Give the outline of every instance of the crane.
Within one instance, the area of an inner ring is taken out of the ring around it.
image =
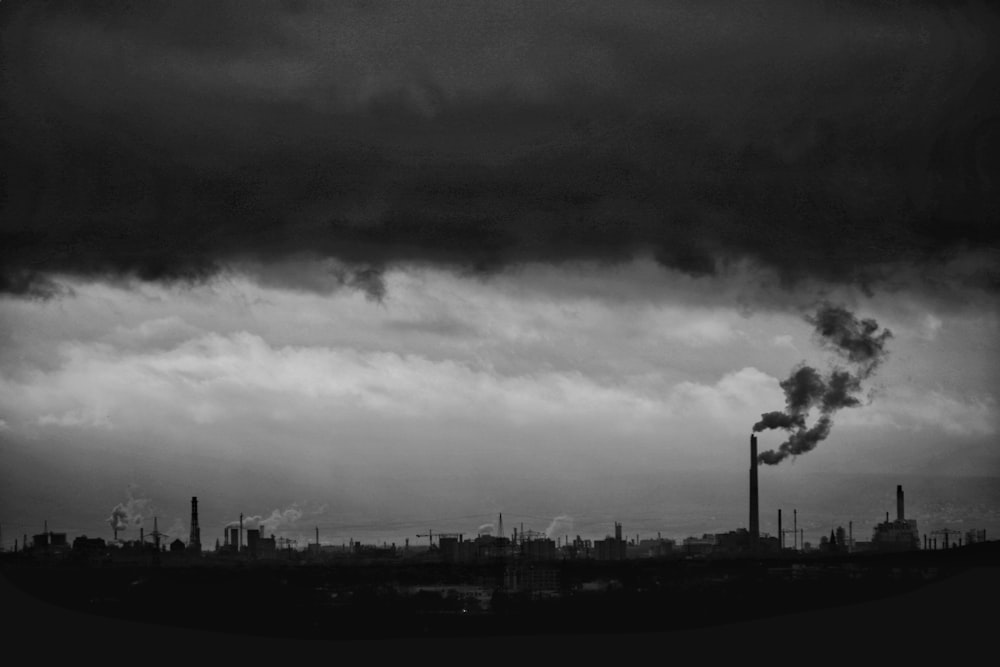
[[[428,533],[424,534],[418,534],[415,536],[419,538],[424,537],[428,537],[430,546],[433,547],[433,531],[428,529]]]

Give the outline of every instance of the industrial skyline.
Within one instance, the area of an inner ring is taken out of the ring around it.
[[[464,559],[479,535],[541,535],[606,554],[651,539],[705,551],[784,542],[786,548],[883,541],[919,549],[976,529],[1000,536],[1000,161],[1000,10],[988,3],[737,0],[366,3],[215,1],[57,3],[5,0],[0,5],[0,526],[4,553],[41,533],[124,543],[156,539],[209,555],[231,543],[305,553],[312,540],[335,549],[439,546]]]

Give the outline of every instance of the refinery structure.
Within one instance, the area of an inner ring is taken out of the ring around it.
[[[633,559],[669,558],[764,557],[803,552],[828,553],[892,552],[945,549],[987,540],[984,530],[938,529],[921,537],[916,520],[906,518],[902,484],[896,487],[896,517],[876,524],[870,541],[855,541],[853,523],[834,527],[814,545],[805,541],[804,529],[799,527],[798,509],[792,509],[792,528],[784,527],[782,509],[777,509],[777,536],[760,532],[759,456],[757,436],[751,433],[747,527],[672,540],[657,533],[655,537],[624,536],[622,522],[615,521],[604,539],[585,539],[578,535],[549,535],[516,525],[508,536],[504,531],[502,514],[498,515],[497,530],[471,534],[428,531],[414,536],[428,542],[367,544],[353,540],[344,545],[322,544],[319,528],[315,528],[314,539],[300,547],[297,540],[265,532],[265,526],[257,520],[254,528],[244,527],[244,516],[224,527],[213,549],[203,544],[197,496],[190,499],[190,527],[186,542],[178,536],[168,543],[158,528],[158,517],[153,517],[153,530],[147,534],[140,526],[138,540],[121,542],[118,538],[119,524],[113,523],[113,541],[82,535],[69,542],[65,532],[49,532],[47,521],[41,533],[14,541],[14,552],[44,556],[118,560],[213,559],[268,561],[284,559],[316,561],[344,559],[367,560],[409,559],[447,563],[479,563],[506,560],[514,562],[549,562],[565,560],[623,561]]]

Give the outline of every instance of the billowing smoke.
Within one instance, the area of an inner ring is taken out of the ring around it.
[[[823,303],[814,316],[806,319],[816,327],[816,335],[824,346],[836,352],[856,367],[859,379],[865,379],[871,376],[886,356],[885,344],[892,335],[888,329],[877,333],[879,327],[874,319],[859,320],[845,308]]]
[[[128,500],[124,503],[118,503],[112,510],[107,520],[114,531],[119,531],[142,526],[144,521],[143,514],[150,499],[142,498],[135,498],[133,495],[133,487],[129,487],[128,492]]]
[[[873,319],[860,320],[844,308],[825,303],[818,308],[816,314],[805,317],[815,328],[815,333],[822,346],[834,352],[849,364],[849,369],[834,367],[825,379],[816,369],[804,364],[797,366],[786,380],[779,383],[786,396],[786,410],[764,413],[753,427],[755,432],[771,429],[784,429],[791,433],[788,439],[776,449],[759,453],[758,461],[773,466],[785,458],[806,453],[827,437],[832,429],[832,416],[838,409],[860,406],[861,381],[871,376],[886,357],[886,341],[893,336],[888,329],[878,332],[879,326]],[[805,423],[812,408],[818,408],[821,414],[819,420],[809,429]]]
[[[573,529],[573,521],[572,517],[565,515],[560,515],[555,517],[545,531],[546,538],[553,539],[557,536],[569,534]]]
[[[294,506],[282,511],[275,509],[270,516],[254,515],[243,518],[243,529],[264,529],[273,532],[279,528],[292,525],[304,514]],[[238,519],[228,523],[226,528],[241,526]]]
[[[488,523],[479,526],[477,530],[478,534],[485,534],[489,535],[493,534],[495,529],[492,523]]]

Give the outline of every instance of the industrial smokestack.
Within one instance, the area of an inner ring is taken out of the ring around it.
[[[758,465],[757,444],[757,438],[755,434],[751,434],[750,442],[751,446],[750,489],[750,496],[749,501],[750,505],[749,530],[750,535],[751,549],[756,551],[759,539],[759,520],[758,497],[758,476],[757,469]]]
[[[783,550],[784,548],[784,534],[782,528],[782,510],[778,508],[778,527],[779,541],[780,549]]]
[[[192,508],[191,513],[191,524],[189,544],[189,548],[196,551],[200,551],[200,530],[198,522],[197,497],[192,497],[191,504]]]
[[[904,498],[903,491],[901,485],[897,485],[897,520],[903,523],[904,519]]]

